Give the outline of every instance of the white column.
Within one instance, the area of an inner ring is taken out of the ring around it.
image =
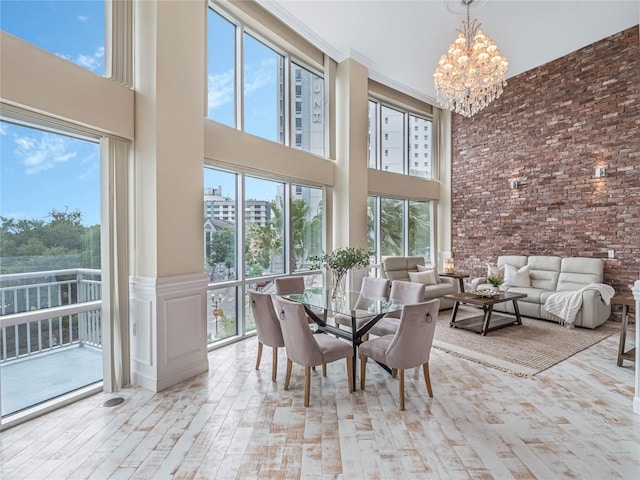
[[[635,393],[633,401],[633,410],[636,414],[640,414],[640,328],[637,327],[640,325],[640,280],[637,280],[632,290],[635,300],[635,312],[636,316],[635,325],[635,329],[636,333],[635,338]]]
[[[206,302],[207,278],[204,272],[203,212],[204,120],[206,99],[205,91],[206,3],[199,0],[135,2],[135,127],[136,135],[133,183],[134,199],[132,274],[130,281],[131,375],[133,382],[155,391],[162,390],[208,369],[206,342]]]
[[[367,227],[368,164],[368,130],[366,120],[368,116],[368,69],[349,57],[337,66],[336,78],[336,163],[333,196],[333,245],[329,246],[328,251],[342,247],[361,247],[368,250]],[[348,279],[347,288],[358,290],[362,278],[355,271]]]

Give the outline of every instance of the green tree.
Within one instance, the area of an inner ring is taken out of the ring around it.
[[[396,199],[383,198],[381,202],[380,223],[381,255],[404,255],[404,201]]]
[[[207,261],[208,265],[213,267],[218,264],[224,264],[227,270],[227,278],[228,278],[230,268],[235,265],[236,258],[235,239],[236,241],[235,228],[233,227],[226,227],[212,232],[210,246],[211,244],[211,254]]]
[[[54,209],[48,215],[49,221],[34,219],[14,219],[0,216],[0,239],[2,262],[2,273],[17,273],[68,268],[100,268],[100,226],[96,225],[89,227],[82,226],[82,214],[78,211],[58,211]]]
[[[377,206],[376,197],[372,196],[368,196],[367,203],[367,214],[368,236],[368,248],[369,252],[373,255],[373,258],[377,258],[376,232],[377,218]]]
[[[291,210],[291,247],[295,266],[299,260],[306,258],[305,251],[305,242],[308,230],[307,228],[309,224],[308,218],[309,212],[309,207],[305,201],[299,199],[292,201]]]
[[[249,224],[248,228],[247,251],[247,255],[252,263],[256,263],[262,266],[263,270],[268,270],[273,264],[276,257],[282,250],[282,238],[281,231],[276,230],[275,225],[271,222],[264,226],[257,224]]]
[[[428,260],[430,258],[431,246],[430,223],[430,202],[409,201],[408,238],[409,255],[422,256]]]

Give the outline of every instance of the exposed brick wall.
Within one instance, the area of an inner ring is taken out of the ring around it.
[[[640,279],[640,59],[638,27],[636,26],[509,80],[501,97],[471,119],[454,114],[452,122],[453,151],[452,182],[453,193],[452,244],[457,269],[479,276],[486,274],[486,263],[503,254],[582,256],[607,259],[607,250],[615,250],[615,259],[605,260],[605,282],[613,286],[618,293],[628,293],[634,281]],[[606,178],[594,178],[595,167],[607,167]],[[516,178],[522,183],[519,188],[511,191],[509,183]]]

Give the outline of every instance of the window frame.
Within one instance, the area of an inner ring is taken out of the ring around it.
[[[295,96],[294,79],[292,73],[292,68],[294,64],[322,79],[323,100],[322,105],[322,124],[323,138],[322,147],[323,153],[321,158],[329,158],[329,143],[330,128],[327,107],[328,92],[326,72],[312,66],[301,58],[292,53],[286,48],[269,39],[258,30],[247,23],[213,2],[209,1],[207,5],[207,14],[210,9],[235,26],[235,82],[234,107],[235,117],[234,128],[245,133],[245,120],[244,109],[245,103],[244,80],[245,34],[250,36],[283,58],[283,76],[284,90],[282,94],[283,101],[281,138],[274,142],[290,148],[300,149],[294,145],[292,129],[297,113],[294,108],[292,97]],[[207,118],[212,121],[217,121],[209,117],[207,113]],[[205,74],[209,74],[208,64]],[[208,90],[204,99],[208,99]],[[208,113],[208,104],[204,111]],[[265,137],[266,141],[273,141]],[[309,150],[302,150],[312,154]],[[207,39],[207,43],[211,40]]]
[[[235,287],[236,302],[236,334],[219,339],[215,339],[206,345],[209,350],[219,348],[230,343],[255,334],[255,329],[247,329],[247,317],[249,313],[246,301],[241,295],[245,295],[250,286],[256,284],[264,282],[272,282],[277,278],[290,275],[298,275],[308,278],[322,276],[322,270],[295,270],[295,263],[293,255],[291,224],[291,209],[296,187],[309,188],[320,190],[322,197],[322,244],[323,250],[326,243],[327,221],[326,213],[327,193],[326,187],[312,184],[307,182],[273,176],[265,174],[222,166],[205,160],[202,169],[209,169],[236,175],[236,219],[235,223],[236,233],[236,278],[229,280],[215,281],[209,280],[207,287],[208,295],[216,295],[216,291]],[[252,277],[247,274],[246,269],[245,243],[247,232],[247,217],[255,212],[255,208],[247,212],[245,193],[246,177],[284,184],[284,206],[283,255],[284,271],[280,273],[271,273]],[[202,254],[206,256],[206,244]],[[203,237],[206,230],[203,223]]]
[[[374,94],[370,94],[368,100],[368,126],[372,124],[370,117],[370,113],[374,110],[376,116],[375,127],[376,142],[372,145],[375,147],[375,162],[368,161],[368,168],[386,172],[390,170],[382,168],[384,151],[384,156],[388,156],[388,148],[383,148],[383,140],[388,140],[388,132],[384,132],[384,126],[389,124],[388,117],[383,120],[384,114],[383,109],[388,108],[400,112],[403,117],[402,121],[404,127],[402,143],[403,149],[403,153],[402,172],[392,172],[404,175],[431,180],[435,180],[434,169],[434,159],[435,147],[432,134],[428,138],[429,146],[425,152],[430,160],[431,164],[430,174],[427,176],[411,175],[412,153],[416,149],[411,149],[411,146],[418,142],[418,147],[421,142],[417,138],[424,129],[420,129],[418,125],[414,125],[413,129],[410,128],[410,120],[412,116],[431,123],[432,132],[435,127],[435,123],[433,115],[411,109],[377,97]],[[371,108],[372,102],[376,108]],[[373,142],[369,142],[370,147]]]
[[[374,232],[375,236],[374,241],[375,247],[374,258],[371,263],[380,264],[383,258],[389,255],[383,255],[381,251],[382,247],[382,204],[384,199],[397,201],[401,201],[403,210],[402,215],[402,256],[407,256],[411,255],[410,246],[410,208],[412,202],[427,204],[429,215],[429,258],[425,257],[425,261],[431,264],[435,264],[434,252],[435,242],[435,230],[436,226],[434,221],[436,205],[436,201],[430,200],[411,198],[405,198],[389,195],[369,193],[367,197],[367,213],[369,208],[369,200],[372,199],[376,209],[374,221]],[[369,222],[366,230],[369,232]]]

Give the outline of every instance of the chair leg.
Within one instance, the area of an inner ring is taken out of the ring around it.
[[[310,389],[310,385],[311,371],[309,366],[305,367],[305,377],[304,398],[304,402],[305,408],[309,406]]]
[[[272,382],[276,382],[277,371],[277,367],[278,351],[277,347],[273,347],[273,351],[272,370]]]
[[[351,393],[354,391],[353,386],[353,358],[349,355],[346,359],[347,377],[349,392]]]
[[[256,369],[260,369],[259,368],[261,361],[263,346],[264,345],[260,342],[258,342],[258,348],[256,364]]]
[[[365,386],[366,368],[367,357],[363,355],[360,355],[361,372],[360,373],[360,386],[361,390],[365,390]]]
[[[285,382],[284,389],[288,391],[291,376],[292,364],[292,360],[289,358],[287,358],[287,365],[286,369]]]
[[[391,374],[392,376],[392,378],[397,378],[398,370],[397,368],[392,368]]]
[[[327,370],[326,363],[323,363],[322,366],[322,376],[325,377],[327,376]]]
[[[425,379],[426,386],[429,396],[429,397],[433,397],[432,389],[430,380],[429,367],[428,362],[426,362],[423,366],[423,371]]]
[[[400,410],[403,411],[405,410],[404,386],[404,369],[398,369],[399,385]]]

